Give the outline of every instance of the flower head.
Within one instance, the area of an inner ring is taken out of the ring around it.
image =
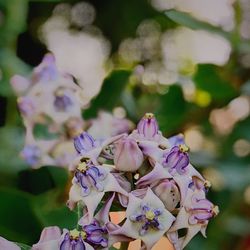
[[[179,146],[175,146],[168,152],[164,154],[163,155],[164,161],[163,159],[162,165],[165,167],[169,168],[169,171],[170,173],[175,171],[180,174],[181,174],[185,173],[186,169],[189,164],[188,148],[185,144],[180,144]]]
[[[146,194],[143,199],[137,198],[132,194],[129,195],[129,201],[128,206],[126,212],[126,220],[120,229],[115,232],[117,233],[121,233],[129,237],[136,239],[141,239],[144,244],[146,249],[151,249],[155,243],[159,240],[170,227],[175,219],[165,208],[164,205],[157,196],[153,193],[151,189],[148,189]]]

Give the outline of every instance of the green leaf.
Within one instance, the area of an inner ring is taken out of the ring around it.
[[[67,183],[68,177],[68,172],[64,169],[59,167],[47,166],[39,169],[33,170],[35,169],[30,169],[23,171],[22,170],[19,174],[19,187],[26,191],[27,192],[34,194],[40,194],[52,189],[58,188],[62,188],[62,190],[63,190]]]
[[[77,221],[78,221],[76,212],[72,211],[65,205],[68,197],[68,194],[62,194],[60,190],[58,191],[54,190],[56,191],[51,191],[47,193],[36,197],[33,202],[33,210],[37,216],[40,222],[43,226],[44,227],[57,225],[61,228],[70,228],[68,229],[75,228],[77,225]]]
[[[224,31],[218,27],[212,25],[203,21],[198,20],[193,17],[187,13],[181,12],[174,10],[170,10],[165,12],[166,16],[175,22],[179,24],[195,30],[200,29],[205,30],[210,32],[219,34],[223,36],[228,39],[230,39],[230,34]]]
[[[220,69],[219,67],[209,64],[202,64],[198,66],[198,68],[197,72],[195,75],[193,79],[194,79],[195,84],[198,89],[208,92],[214,100],[229,100],[237,95],[237,91],[235,89],[231,84],[229,80],[225,79],[221,76],[219,71]]]
[[[88,118],[95,117],[100,109],[110,111],[120,102],[121,97],[122,93],[126,86],[131,72],[126,70],[116,70],[118,71],[113,71],[104,81],[102,88],[99,94],[95,97],[91,103],[89,110],[88,108],[84,113],[84,118]]]
[[[170,85],[168,92],[160,97],[159,99],[160,99],[158,110],[156,112],[157,118],[159,122],[160,126],[164,133],[165,132],[172,132],[176,130],[181,125],[185,118],[185,113],[187,109],[187,104],[184,99],[182,90],[180,86],[176,85],[172,85],[171,87]]]
[[[14,240],[19,242],[23,242],[28,244],[32,243],[36,241],[39,234],[40,234],[41,226],[34,213],[31,206],[33,197],[24,193],[13,189],[8,189],[0,188],[0,198],[1,202],[0,211],[0,235],[10,240]]]

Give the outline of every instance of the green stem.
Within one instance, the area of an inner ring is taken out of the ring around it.
[[[76,225],[77,230],[81,230],[82,229],[80,225],[78,224],[79,220],[83,217],[83,204],[80,202],[78,202],[77,205],[77,216],[78,214],[77,219],[77,227]]]

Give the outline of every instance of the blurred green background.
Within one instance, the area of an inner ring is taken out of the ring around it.
[[[187,145],[191,148],[191,162],[212,182],[212,188],[208,195],[209,199],[220,207],[220,215],[209,223],[206,240],[199,235],[192,240],[187,249],[197,250],[236,249],[243,250],[250,249],[250,58],[250,2],[246,0],[230,1],[205,1],[131,0],[82,1],[36,0],[0,0],[0,105],[1,109],[0,132],[0,235],[10,240],[31,244],[37,241],[43,226],[54,225],[71,228],[75,223],[77,214],[69,211],[64,204],[67,199],[67,186],[70,179],[66,170],[50,166],[35,170],[31,170],[18,155],[24,144],[24,128],[16,104],[16,98],[9,84],[10,77],[15,74],[28,74],[34,66],[39,64],[44,54],[49,50],[54,52],[61,68],[70,71],[70,65],[74,65],[73,73],[80,79],[88,73],[88,81],[83,84],[92,99],[88,109],[83,112],[84,119],[95,117],[99,108],[111,111],[118,107],[123,107],[131,120],[136,123],[145,112],[155,113],[162,131],[167,136],[184,133]],[[103,45],[102,55],[98,52],[92,53],[96,41]],[[92,86],[100,84],[104,79],[104,84],[100,92],[92,93]],[[69,38],[77,34],[83,39],[74,45],[74,40]],[[94,78],[101,66],[102,71],[98,80]],[[73,54],[82,51],[77,59]],[[89,63],[93,72],[88,71]],[[88,41],[90,35],[94,40]],[[76,51],[71,50],[72,45]]]

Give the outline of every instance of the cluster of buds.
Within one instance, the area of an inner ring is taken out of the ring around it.
[[[187,146],[185,145],[183,136],[179,135],[166,139],[159,130],[157,122],[153,114],[147,113],[141,120],[136,129],[129,134],[121,134],[102,140],[95,140],[89,133],[84,132],[74,137],[74,145],[77,152],[77,156],[69,167],[73,174],[72,185],[69,192],[69,198],[67,204],[70,209],[77,207],[80,216],[75,229],[61,231],[58,227],[50,227],[43,230],[39,242],[33,245],[32,250],[77,250],[108,249],[120,241],[123,250],[132,241],[140,239],[142,249],[150,250],[163,237],[167,237],[176,250],[182,250],[194,236],[200,231],[204,236],[209,220],[218,214],[218,207],[213,205],[205,196],[210,185],[190,163]],[[125,217],[119,224],[110,217],[112,211],[124,212]],[[7,246],[11,249],[16,250],[21,249],[16,245],[0,237],[0,244]],[[185,234],[179,233],[185,229]]]
[[[102,140],[109,136],[118,134],[124,132],[128,132],[131,128],[131,123],[125,119],[119,119],[108,113],[104,112],[100,112],[97,119],[86,121],[82,120],[82,112],[87,103],[86,103],[83,89],[75,82],[73,77],[66,73],[60,72],[56,66],[55,59],[52,54],[46,54],[42,61],[33,71],[29,77],[25,77],[18,75],[13,76],[11,80],[11,84],[14,91],[18,97],[17,102],[19,110],[26,128],[25,146],[21,153],[22,158],[31,166],[35,168],[45,165],[52,165],[65,167],[73,160],[76,155],[72,141],[74,136],[83,130],[90,130],[98,139]],[[50,138],[37,138],[34,132],[39,125],[44,127]],[[102,126],[104,122],[108,125],[108,129],[103,130],[97,129],[97,124]]]

